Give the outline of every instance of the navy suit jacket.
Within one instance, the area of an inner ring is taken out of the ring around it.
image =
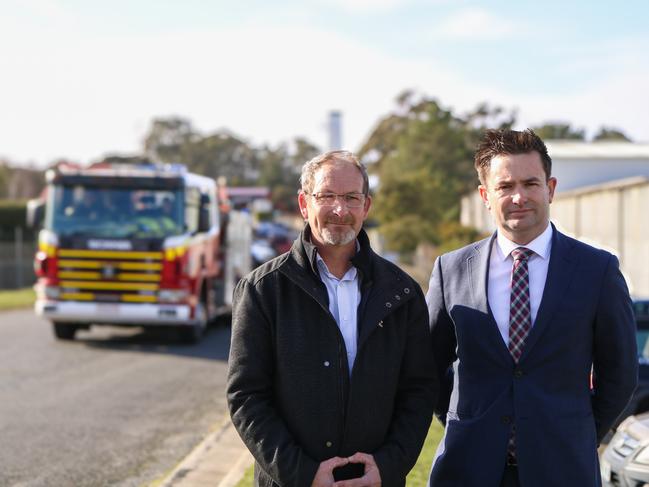
[[[434,459],[429,482],[430,487],[499,487],[506,460],[506,451],[511,428],[515,425],[519,477],[523,487],[575,486],[600,487],[597,446],[627,403],[637,383],[637,358],[634,317],[627,287],[615,256],[561,234],[553,227],[552,245],[547,278],[539,310],[525,344],[519,363],[515,364],[500,334],[488,304],[487,291],[490,251],[494,236],[440,257],[436,260],[427,295],[434,352],[440,379],[449,383],[434,412],[445,425],[445,432]],[[594,373],[595,387],[590,387],[591,366]]]

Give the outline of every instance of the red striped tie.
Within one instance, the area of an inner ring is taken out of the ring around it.
[[[531,328],[531,317],[529,291],[528,262],[528,258],[532,256],[535,252],[522,247],[513,250],[511,254],[514,260],[512,271],[511,284],[510,310],[509,331],[509,350],[515,362],[518,363],[522,352],[525,340]]]

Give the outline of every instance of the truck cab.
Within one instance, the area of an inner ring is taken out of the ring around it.
[[[72,340],[77,330],[95,325],[154,326],[174,327],[186,341],[197,341],[211,319],[228,308],[224,293],[224,246],[216,181],[190,172],[182,165],[124,164],[98,164],[87,168],[63,166],[46,173],[44,225],[39,234],[39,245],[35,260],[37,300],[35,306],[36,313],[51,320],[56,338]]]

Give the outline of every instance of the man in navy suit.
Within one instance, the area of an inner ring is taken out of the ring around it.
[[[427,296],[435,359],[440,378],[448,384],[434,411],[446,428],[434,459],[429,482],[430,487],[600,487],[597,446],[626,405],[637,383],[635,326],[629,294],[615,256],[563,235],[549,222],[549,209],[557,182],[551,175],[551,159],[543,142],[533,131],[487,130],[475,156],[482,200],[493,216],[498,229],[493,236],[436,259]]]

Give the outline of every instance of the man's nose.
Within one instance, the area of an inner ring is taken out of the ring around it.
[[[347,210],[347,206],[344,201],[341,197],[337,197],[332,207],[332,211],[336,214],[339,215],[345,213]]]
[[[517,205],[521,206],[522,205],[526,203],[527,197],[524,190],[525,189],[519,188],[512,195],[512,202]]]

